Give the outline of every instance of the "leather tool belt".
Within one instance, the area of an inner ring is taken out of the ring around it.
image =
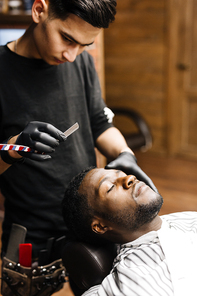
[[[28,267],[24,267],[17,263],[12,261],[5,257],[3,257],[2,262],[2,271],[1,294],[4,296],[14,296],[12,295],[21,296],[40,296],[38,295],[46,296],[51,295],[61,289],[65,280],[65,268],[62,263],[61,259],[55,261],[47,265],[43,266]]]

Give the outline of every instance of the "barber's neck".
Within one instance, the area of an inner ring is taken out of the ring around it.
[[[34,29],[36,28],[36,24],[32,22],[23,35],[18,39],[8,44],[9,49],[17,54],[27,58],[35,58],[39,59],[40,57],[37,51],[37,48],[36,48],[33,35],[34,35]]]

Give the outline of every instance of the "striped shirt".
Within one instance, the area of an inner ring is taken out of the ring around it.
[[[157,231],[152,231],[129,243],[121,245],[119,253],[114,262],[113,268],[110,274],[105,278],[101,284],[91,288],[82,295],[84,296],[163,296],[174,296],[174,290],[171,276],[163,249],[161,245]],[[161,219],[166,222],[170,228],[174,229],[178,232],[187,233],[193,233],[197,234],[197,212],[183,212],[181,213],[177,213],[161,216]]]

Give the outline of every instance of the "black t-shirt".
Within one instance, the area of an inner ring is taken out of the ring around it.
[[[5,199],[5,217],[3,225],[3,232],[2,243],[5,250],[9,235],[11,223],[21,224],[28,229],[26,241],[32,243],[35,250],[45,247],[47,237],[61,237],[66,231],[61,212],[61,204],[66,186],[73,176],[88,166],[96,165],[94,146],[96,138],[108,128],[112,126],[108,121],[103,111],[106,106],[102,98],[98,79],[92,58],[86,51],[79,55],[73,63],[66,63],[56,66],[49,65],[42,60],[29,59],[18,55],[9,50],[7,46],[1,46],[0,51],[0,142],[11,136],[20,133],[29,122],[35,120],[51,123],[63,132],[77,121],[81,127],[74,133],[52,153],[52,159],[41,162],[25,159],[24,163],[16,163],[0,176],[0,187]]]

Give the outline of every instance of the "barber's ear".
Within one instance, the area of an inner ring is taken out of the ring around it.
[[[40,19],[40,18],[43,14],[44,13],[48,12],[48,1],[44,0],[35,0],[32,6],[32,18],[35,23],[39,23]]]
[[[94,219],[92,223],[91,224],[92,231],[93,231],[97,234],[103,234],[110,230],[110,227],[106,226],[105,223],[102,222],[98,219]]]

